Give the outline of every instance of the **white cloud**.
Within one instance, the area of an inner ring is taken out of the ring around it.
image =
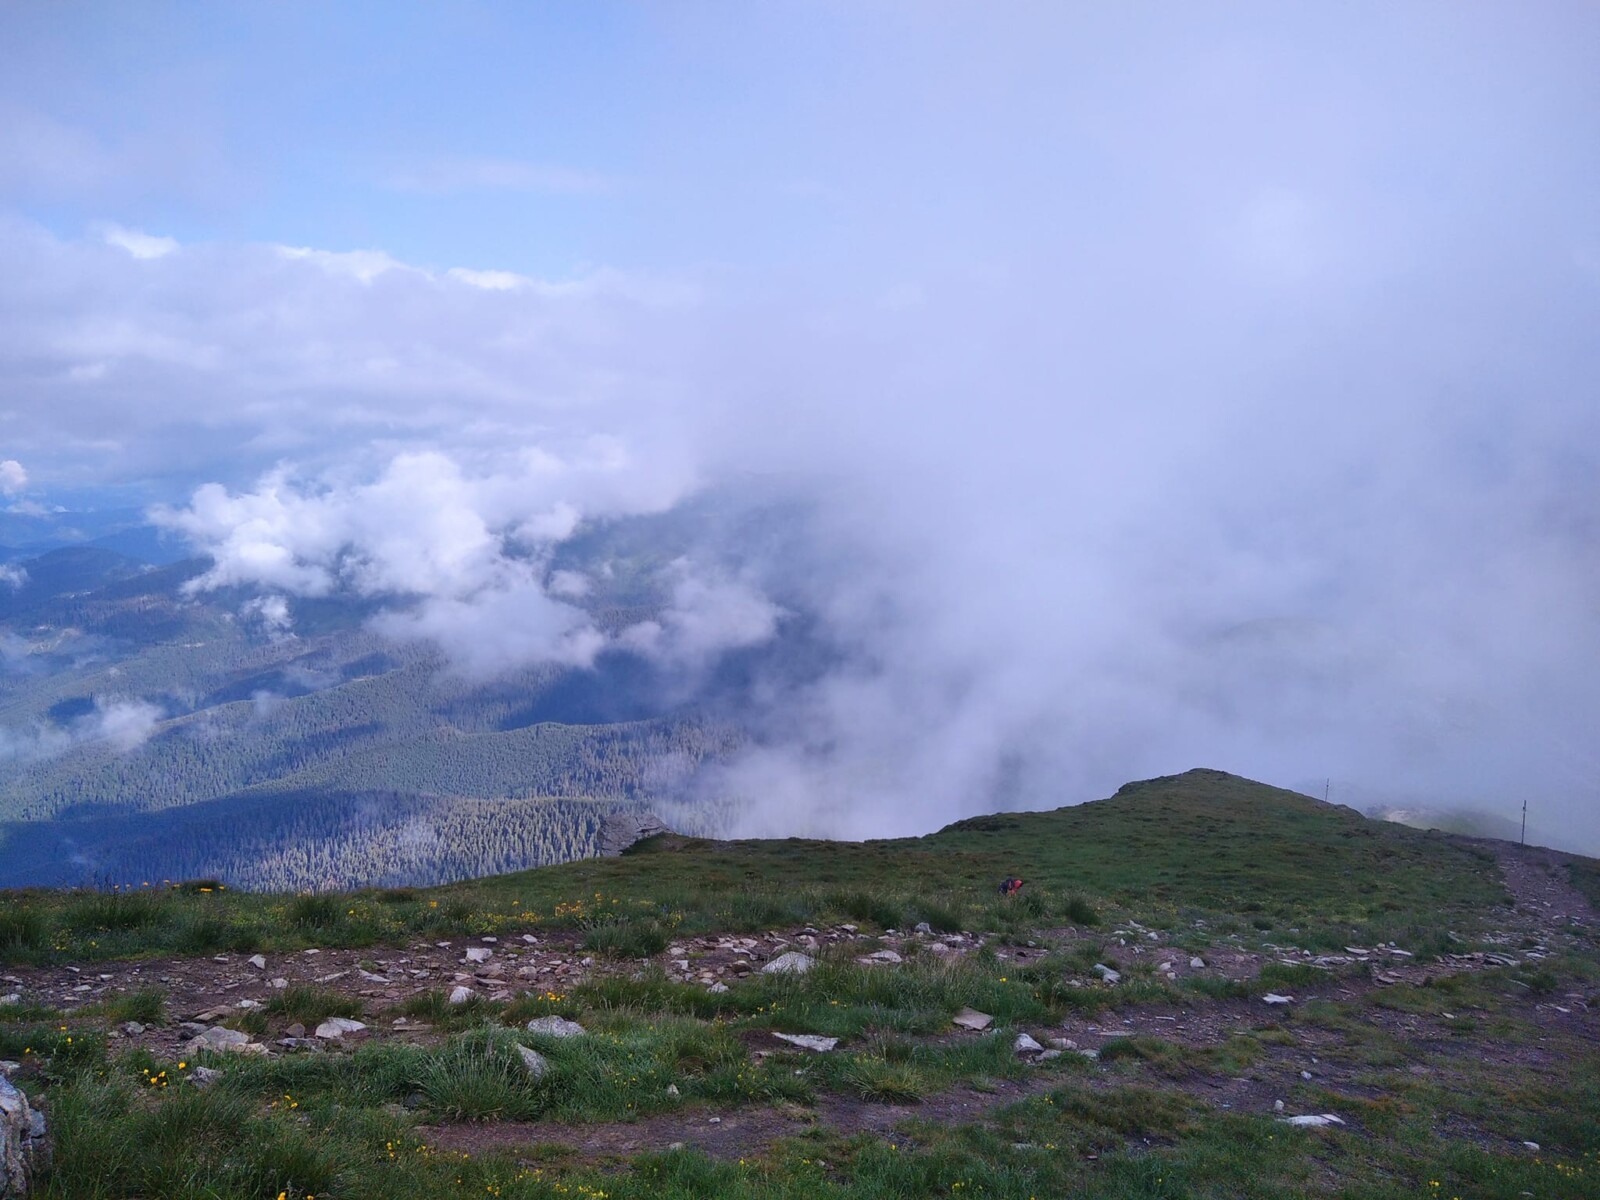
[[[12,459],[0,461],[0,493],[7,495],[15,495],[26,487],[28,480],[28,473],[19,461]]]
[[[124,250],[136,259],[144,260],[159,259],[177,250],[180,246],[175,238],[151,235],[136,230],[126,229],[118,225],[110,224],[101,228],[101,236],[107,244]]]
[[[8,587],[14,590],[19,589],[27,583],[29,576],[25,568],[12,564],[0,564],[0,586]]]
[[[93,710],[64,724],[41,722],[24,728],[0,728],[0,758],[31,762],[56,757],[78,747],[99,745],[119,754],[132,753],[152,736],[163,718],[159,707],[141,700],[96,697]]]

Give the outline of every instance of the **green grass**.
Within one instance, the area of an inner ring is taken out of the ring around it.
[[[341,1050],[260,1057],[201,1054],[224,1077],[202,1092],[184,1080],[186,1069],[109,1036],[122,1021],[161,1022],[167,997],[151,988],[64,1013],[32,1003],[0,1007],[0,1056],[21,1063],[18,1084],[45,1101],[56,1139],[56,1166],[37,1194],[57,1200],[266,1197],[407,1200],[703,1197],[874,1200],[915,1196],[1174,1198],[1600,1197],[1600,1066],[1582,1041],[1543,1020],[1533,1005],[1594,993],[1600,970],[1591,942],[1533,964],[1385,989],[1355,1001],[1314,1000],[1271,1015],[1235,1002],[1269,988],[1327,995],[1347,980],[1301,964],[1266,963],[1253,981],[1191,975],[1171,984],[1115,937],[1143,941],[1128,921],[1159,931],[1163,945],[1203,952],[1219,940],[1249,949],[1265,939],[1317,950],[1392,939],[1424,959],[1501,921],[1503,893],[1483,852],[1230,777],[1204,772],[1132,786],[1099,805],[966,821],[927,838],[857,844],[660,840],[640,853],[439,888],[291,896],[241,895],[208,881],[129,894],[19,892],[0,905],[0,957],[11,963],[53,963],[132,955],[353,946],[554,928],[571,931],[613,970],[556,992],[450,1006],[442,990],[415,995],[373,1022],[403,1014],[433,1026],[418,1044],[378,1039]],[[856,1101],[907,1106],[929,1117],[868,1135],[816,1127],[730,1162],[683,1150],[592,1161],[532,1146],[464,1158],[423,1146],[417,1124],[533,1120],[575,1127],[681,1113],[690,1130],[713,1117],[761,1107],[793,1122]],[[697,932],[784,929],[849,921],[870,933],[915,926],[994,934],[985,950],[949,961],[923,952],[890,969],[857,964],[864,943],[824,950],[805,976],[750,976],[717,995],[633,962]],[[1201,1047],[1139,1033],[1105,1041],[1095,1064],[1076,1055],[1030,1064],[1011,1051],[1018,1029],[1042,1036],[1064,1020],[1112,1022],[1108,1010],[1185,1012],[1218,1004],[1240,1027]],[[1282,1126],[1268,1112],[1221,1109],[1213,1081],[1268,1080],[1295,1111],[1341,1111],[1351,1126],[1307,1133]],[[293,987],[234,1020],[257,1029],[362,1012],[354,998],[320,987]],[[589,1035],[559,1040],[528,1033],[526,1020],[552,1012],[582,1021]],[[952,1119],[934,1103],[956,1087],[963,1096],[1027,1095]],[[986,1035],[955,1033],[949,1018],[967,1005],[996,1017]],[[839,1037],[826,1055],[789,1048],[774,1031]],[[1488,1040],[1531,1056],[1483,1071],[1478,1050]],[[995,953],[1031,941],[1048,951],[1024,967]],[[1009,874],[1027,880],[1022,895],[1001,899],[993,884]],[[1115,989],[1089,977],[1096,960],[1124,972]],[[516,1047],[537,1049],[549,1071],[534,1079]]]

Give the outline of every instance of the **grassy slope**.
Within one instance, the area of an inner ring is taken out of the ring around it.
[[[1019,973],[981,955],[958,972],[916,961],[892,974],[832,961],[800,981],[752,977],[718,998],[686,985],[621,979],[584,985],[562,999],[425,1015],[457,1033],[434,1049],[374,1044],[354,1054],[218,1061],[229,1082],[203,1094],[180,1082],[176,1064],[116,1055],[89,1028],[57,1029],[50,1013],[0,1018],[0,1051],[31,1054],[27,1086],[49,1096],[61,1136],[58,1167],[44,1194],[67,1200],[133,1195],[421,1200],[422,1196],[811,1197],[870,1200],[927,1195],[1165,1197],[1600,1195],[1600,1066],[1577,1045],[1560,1079],[1503,1060],[1488,1077],[1449,1040],[1479,1028],[1494,1048],[1549,1046],[1522,983],[1597,998],[1595,952],[1549,963],[1544,978],[1506,973],[1380,993],[1373,1002],[1309,1006],[1212,1051],[1136,1039],[1094,1073],[1072,1055],[1052,1065],[1048,1088],[979,1122],[923,1124],[894,1141],[814,1131],[747,1162],[714,1163],[693,1152],[645,1155],[608,1167],[533,1154],[452,1156],[419,1142],[403,1099],[432,1116],[546,1115],[580,1124],[670,1109],[665,1083],[681,1084],[683,1103],[712,1112],[754,1104],[809,1105],[829,1094],[908,1099],[957,1080],[1020,1078],[1005,1026],[1054,1021],[1089,998],[1127,1005],[1204,1005],[1152,979],[1093,997],[1060,987],[1062,973],[1082,973],[1067,945],[1042,968]],[[13,897],[0,911],[0,954],[26,912],[42,937],[22,957],[366,942],[437,933],[581,926],[598,952],[651,953],[679,930],[761,928],[845,916],[879,927],[918,919],[1047,939],[1050,926],[1135,917],[1181,944],[1290,942],[1303,946],[1392,933],[1420,953],[1445,931],[1498,928],[1504,897],[1483,853],[1214,771],[1131,784],[1111,799],[1073,809],[972,819],[922,839],[849,844],[796,841],[714,843],[668,838],[619,859],[576,863],[424,891],[295,898],[186,891],[132,899],[52,895]],[[1303,1135],[1256,1113],[1231,1113],[1180,1085],[1186,1073],[1256,1074],[1297,1040],[1367,1073],[1356,1092],[1328,1093],[1320,1082],[1285,1085],[1293,1111],[1343,1110],[1360,1129]],[[533,1087],[519,1074],[510,1041],[519,1022],[548,1004],[601,1034],[585,1044],[539,1044],[555,1065],[550,1082]],[[849,1044],[828,1058],[748,1060],[740,1032],[777,1026],[843,1035]],[[962,1002],[999,1015],[996,1036],[956,1046],[923,1041]],[[1441,1008],[1472,1016],[1452,1032],[1411,1034],[1373,1012],[1436,1022]],[[1021,901],[1000,902],[992,888],[1009,873],[1029,880]],[[1544,1157],[1514,1151],[1524,1137],[1544,1143]]]

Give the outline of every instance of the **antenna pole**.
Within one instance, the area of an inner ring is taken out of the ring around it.
[[[1519,844],[1526,845],[1526,829],[1527,801],[1525,797],[1522,803],[1522,811],[1521,834]]]
[[[1328,802],[1331,788],[1331,778],[1325,780],[1325,793],[1324,798],[1326,804]]]

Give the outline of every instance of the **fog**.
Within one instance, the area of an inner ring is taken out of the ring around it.
[[[433,229],[429,243],[316,245],[213,228],[140,227],[138,193],[98,192],[83,162],[50,176],[44,125],[30,125],[31,186],[99,205],[97,223],[65,229],[19,205],[0,224],[0,380],[6,395],[3,488],[20,499],[109,482],[162,493],[154,514],[216,560],[197,588],[253,587],[258,618],[287,633],[290,598],[346,592],[393,601],[375,627],[442,647],[456,668],[479,676],[542,661],[587,668],[604,649],[641,653],[685,675],[810,620],[834,656],[820,679],[765,681],[745,712],[751,745],[662,799],[737,798],[741,833],[858,836],[925,831],[972,812],[1084,802],[1135,779],[1205,765],[1289,786],[1339,778],[1358,792],[1511,816],[1523,803],[1560,845],[1600,852],[1600,258],[1600,19],[1592,8],[1421,6],[1225,7],[1175,20],[1155,9],[1012,8],[999,18],[934,5],[806,16],[781,6],[741,24],[682,14],[653,31],[676,68],[718,67],[717,97],[635,120],[659,138],[618,168],[437,157],[386,173],[387,187],[435,198],[470,188],[555,192],[596,217],[573,235],[607,256],[557,273],[525,260],[508,228],[501,258],[474,232]],[[671,568],[670,602],[657,619],[602,631],[576,602],[589,582],[550,570],[558,548],[592,523],[663,512],[705,493],[791,515],[781,540],[730,544],[725,522]]]

